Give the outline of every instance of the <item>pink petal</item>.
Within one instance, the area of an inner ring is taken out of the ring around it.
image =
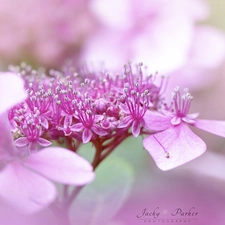
[[[199,113],[190,113],[192,114],[187,114],[186,118],[187,117],[191,119],[196,119],[199,115]]]
[[[82,135],[82,140],[84,144],[89,142],[91,139],[93,134],[91,130],[92,129],[89,129],[85,128]]]
[[[29,144],[29,143],[26,137],[21,137],[17,139],[16,138],[15,142],[14,142],[17,147],[23,147]]]
[[[82,131],[84,128],[83,124],[82,123],[79,123],[75,124],[72,126],[70,128],[71,131],[78,132]]]
[[[95,115],[94,119],[94,123],[96,123],[104,119],[104,116],[102,115]]]
[[[166,129],[172,126],[170,120],[171,122],[172,117],[169,117],[159,113],[155,111],[148,110],[145,114],[143,120],[144,118],[144,123],[143,125],[145,129],[153,131],[161,131]]]
[[[0,73],[0,96],[4,96],[5,97],[1,97],[0,104],[0,114],[6,111],[11,108],[11,107],[24,100],[27,96],[23,86],[24,86],[23,80],[20,77],[13,73],[9,72],[3,72],[5,73]]]
[[[162,114],[167,117],[173,117],[174,115],[172,112],[164,109],[161,109]],[[170,94],[171,94],[171,93],[170,92]]]
[[[42,117],[41,120],[41,125],[46,129],[50,128],[49,127],[49,124],[47,119],[44,117]]]
[[[187,117],[183,117],[182,120],[183,121],[191,125],[195,123],[195,120],[192,119],[186,116]]]
[[[42,146],[46,147],[51,145],[52,143],[49,141],[43,138],[39,138],[37,142],[39,144]]]
[[[209,120],[196,120],[196,121],[193,125],[193,126],[208,132],[219,136],[225,137],[225,121]]]
[[[132,122],[132,117],[130,116],[126,116],[128,117],[123,118],[120,122],[118,126],[118,128],[126,128],[130,126]]]
[[[55,186],[49,181],[43,177],[31,171],[23,166],[17,162],[13,162],[8,165],[0,174],[0,196],[9,203],[11,204],[19,210],[25,213],[33,213],[42,209],[46,207],[55,200],[57,196],[57,192]]]
[[[143,144],[146,149],[151,155],[159,168],[163,170],[168,170],[174,168],[190,161],[196,158],[205,152],[206,148],[206,144],[197,136],[196,136],[184,122],[179,125],[174,127],[174,126],[162,132],[147,137],[143,140]]]
[[[180,117],[174,117],[173,119],[172,117],[171,124],[174,125],[179,125],[181,122],[182,121]]]
[[[66,128],[72,124],[72,122],[73,116],[69,115],[66,115],[64,119],[64,128]]]
[[[108,131],[105,130],[100,126],[96,124],[94,124],[92,128],[92,131],[100,136],[103,136],[108,135]]]
[[[57,147],[50,147],[42,150],[38,152],[33,154],[25,159],[24,164],[30,168],[40,173],[48,178],[60,183],[76,185],[82,185],[86,184],[90,182],[94,179],[94,173],[91,166],[89,162],[75,153],[63,148]]]
[[[14,142],[12,137],[8,120],[6,114],[1,114],[3,115],[0,115],[0,149],[0,159],[6,155],[4,154],[13,154],[13,153],[15,149]]]
[[[141,124],[140,121],[135,121],[137,120],[133,121],[132,128],[132,134],[135,136],[133,137],[138,137],[138,136],[140,133]]]

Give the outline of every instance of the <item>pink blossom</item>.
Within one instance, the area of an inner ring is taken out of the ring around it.
[[[191,160],[202,154],[206,149],[205,143],[188,128],[187,124],[210,132],[225,137],[225,121],[217,121],[197,120],[198,113],[189,114],[189,109],[191,105],[192,97],[186,89],[183,95],[180,94],[179,88],[175,89],[173,96],[174,111],[171,104],[171,106],[166,105],[164,95],[168,80],[164,77],[158,78],[158,75],[149,75],[141,63],[134,67],[129,63],[124,66],[124,73],[114,76],[107,72],[90,70],[85,66],[77,69],[70,65],[65,65],[62,71],[50,71],[50,75],[42,73],[42,79],[35,81],[35,71],[31,72],[29,67],[22,68],[22,71],[18,71],[25,81],[25,86],[29,95],[26,101],[12,108],[8,115],[11,126],[11,130],[15,138],[16,145],[21,146],[27,145],[31,148],[30,144],[36,145],[37,150],[39,145],[45,146],[52,140],[60,141],[63,140],[71,150],[76,151],[81,143],[91,142],[95,145],[101,144],[103,148],[113,149],[115,143],[120,142],[132,134],[135,137],[145,134],[152,135],[144,139],[144,147],[148,150],[155,160],[158,166],[164,170],[173,168]],[[46,120],[45,125],[42,121],[43,116]],[[182,145],[184,150],[179,150]]]
[[[74,55],[78,54],[80,46],[91,32],[94,28],[94,20],[88,9],[88,0],[83,1],[77,0],[72,1],[70,0],[42,0],[38,1],[34,0],[22,0],[18,2],[11,0],[1,0],[0,9],[1,20],[0,23],[0,31],[1,35],[0,50],[1,59],[9,63],[21,60],[27,60],[32,61],[37,64],[41,64],[47,66],[56,66],[72,54]]]
[[[143,76],[142,72],[136,80],[132,73],[132,69],[130,65],[129,65],[126,72],[127,73],[127,77],[125,80],[123,91],[123,98],[124,104],[121,105],[121,111],[125,114],[118,125],[118,128],[126,128],[131,126],[133,136],[136,137],[140,136],[142,126],[145,127],[145,115],[149,107],[155,107],[158,103],[159,98],[162,85],[156,86],[152,83],[151,78],[147,78],[143,83]]]
[[[151,155],[155,161],[158,167],[163,170],[168,170],[176,167],[192,160],[204,153],[206,149],[206,145],[203,140],[193,133],[188,126],[189,125],[196,127],[209,132],[220,136],[225,137],[225,121],[206,120],[202,120],[196,119],[199,113],[189,114],[188,113],[191,103],[193,97],[185,90],[183,95],[180,94],[179,88],[176,88],[173,93],[174,111],[170,111],[170,108],[162,111],[162,114],[158,113],[153,113],[150,111],[147,113],[145,118],[148,129],[153,130],[162,131],[147,137],[143,141],[143,145]],[[159,123],[164,125],[158,126]]]
[[[34,123],[33,124],[29,123],[30,124],[24,124],[22,128],[21,129],[22,133],[26,136],[24,137],[18,137],[20,138],[16,139],[15,144],[17,147],[23,147],[28,146],[28,148],[31,152],[37,149],[37,145],[39,145],[45,147],[50,146],[52,143],[49,141],[41,137],[42,133],[42,127],[38,124],[35,123],[34,120],[30,120]]]
[[[143,127],[145,127],[145,113],[149,108],[156,109],[162,103],[161,101],[166,79],[160,77],[159,81],[159,85],[156,76],[145,76],[141,63],[134,69],[129,62],[124,69],[124,73],[116,77],[110,76],[106,73],[100,73],[97,71],[91,73],[87,68],[83,68],[77,71],[80,73],[76,75],[75,68],[65,66],[64,71],[60,72],[56,71],[50,71],[51,78],[46,74],[42,74],[42,80],[35,80],[36,73],[29,71],[29,68],[22,68],[22,71],[18,71],[23,77],[26,84],[25,86],[29,95],[27,99],[21,104],[13,108],[9,113],[9,119],[12,126],[12,131],[16,137],[15,144],[19,147],[23,147],[28,146],[29,149],[37,149],[41,146],[48,146],[51,140],[56,140],[63,138],[70,142],[71,138],[84,143],[96,141],[108,140],[116,136],[120,136],[132,126],[132,134],[136,137],[142,133]],[[45,122],[43,124],[43,117]]]
[[[108,132],[101,127],[98,123],[99,121],[103,119],[102,116],[94,115],[92,114],[91,110],[88,110],[87,108],[86,112],[81,112],[79,116],[80,116],[80,119],[82,122],[74,124],[70,129],[75,132],[81,132],[82,130],[82,139],[83,143],[87,143],[92,139],[93,133],[94,133],[100,136],[104,136],[108,134]]]
[[[78,185],[83,185],[92,181],[94,177],[91,165],[86,160],[74,153],[66,149],[58,147],[50,147],[39,151],[30,155],[22,149],[17,149],[14,144],[7,118],[4,112],[19,101],[22,101],[27,95],[23,88],[23,82],[21,78],[11,73],[1,73],[0,78],[1,105],[0,126],[1,131],[0,140],[0,161],[1,165],[0,178],[0,197],[23,212],[30,213],[35,212],[47,206],[55,200],[57,196],[57,191],[55,185],[50,181],[48,179],[65,184]]]
[[[84,49],[84,58],[95,61],[100,60],[106,62],[107,66],[115,69],[123,61],[131,60],[137,62],[144,61],[149,68],[150,72],[154,72],[158,71],[161,73],[171,72],[185,64],[187,55],[192,41],[194,30],[195,22],[206,17],[208,10],[203,1],[199,1],[173,0],[174,1],[162,0],[144,1],[138,2],[134,0],[127,0],[117,1],[109,0],[105,1],[97,0],[93,0],[91,5],[93,11],[102,24],[95,36],[91,38]]]
[[[173,87],[177,85],[178,80],[189,87],[200,87],[209,83],[214,79],[213,72],[224,62],[225,56],[225,37],[222,31],[213,27],[196,24],[205,20],[209,15],[209,8],[205,1],[201,0],[156,0],[146,1],[124,0],[120,1],[108,0],[103,1],[99,0],[93,0],[91,6],[93,12],[99,20],[101,25],[84,47],[83,60],[89,60],[94,62],[103,61],[107,67],[116,70],[122,61],[131,60],[135,62],[145,62],[152,74],[158,71],[162,74],[168,75],[172,78],[171,86]],[[202,81],[197,83],[196,79]]]
[[[1,114],[12,107],[14,105],[19,102],[23,101],[26,97],[26,94],[23,88],[23,81],[20,77],[15,75],[14,73],[8,72],[0,72],[0,97],[1,95],[0,104],[0,114]]]

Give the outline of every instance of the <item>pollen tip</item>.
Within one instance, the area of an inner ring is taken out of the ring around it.
[[[170,158],[170,156],[169,152],[166,152],[165,156],[166,158]]]

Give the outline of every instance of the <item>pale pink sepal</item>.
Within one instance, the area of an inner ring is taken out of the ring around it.
[[[22,79],[17,75],[13,73],[9,72],[0,73],[0,96],[2,96],[0,100],[0,114],[1,114],[9,109],[13,106],[22,101],[27,97],[27,95],[24,89],[24,83]]]
[[[26,158],[24,165],[36,171],[50,179],[57,182],[66,184],[77,185],[83,185],[89,183],[93,180],[95,176],[92,167],[89,162],[80,156],[66,149],[58,147],[48,147],[38,152],[33,154]]]
[[[122,119],[117,127],[118,128],[127,128],[129,125],[130,127],[130,125],[132,122],[132,117],[130,116],[128,116]]]
[[[161,170],[169,170],[186,163],[196,158],[205,152],[206,148],[206,144],[197,136],[193,133],[187,125],[183,123],[177,126],[173,126],[165,131],[147,137],[143,140],[143,144],[145,148],[150,154],[153,158],[157,165]]]
[[[137,138],[140,133],[141,128],[141,124],[140,121],[135,121],[137,120],[133,121],[132,126],[132,132],[133,136]]]
[[[96,124],[95,123],[92,127],[92,131],[100,136],[104,136],[108,134],[109,133],[100,126]]]
[[[84,144],[88,143],[91,139],[93,135],[92,131],[90,130],[92,129],[89,129],[85,128],[82,135],[82,140]]]
[[[144,119],[144,123],[143,125],[145,129],[153,131],[161,131],[166,129],[172,126],[170,120],[171,122],[172,116],[170,117],[164,115],[155,111],[147,110],[143,118]]]
[[[73,125],[70,127],[70,129],[71,131],[78,132],[82,131],[84,128],[83,124],[81,123],[77,123]]]
[[[55,200],[57,196],[57,192],[54,184],[49,181],[45,178],[28,169],[24,167],[19,163],[15,162],[11,162],[13,163],[8,164],[0,174],[0,194],[1,198],[7,201],[7,203],[11,204],[15,207],[20,211],[24,213],[34,213],[46,207]]]
[[[52,143],[49,141],[43,138],[39,138],[37,142],[39,145],[46,147],[51,145]]]
[[[225,137],[225,121],[211,120],[196,120],[196,121],[193,125],[193,126],[203,130],[219,136]]]
[[[14,152],[15,148],[13,139],[11,133],[10,126],[8,122],[8,119],[6,114],[2,114],[1,116],[0,114],[0,159],[5,157],[6,154],[12,154]]]
[[[29,144],[29,142],[27,138],[25,137],[21,137],[17,139],[16,138],[15,142],[14,142],[17,147],[23,147]]]
[[[181,117],[178,117],[176,116],[171,119],[171,124],[175,126],[175,125],[179,125],[180,124],[182,120]]]

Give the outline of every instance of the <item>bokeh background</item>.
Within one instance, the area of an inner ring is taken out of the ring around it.
[[[151,73],[157,73],[171,77],[166,94],[169,103],[171,90],[177,85],[189,88],[194,98],[191,111],[200,113],[200,118],[220,120],[225,120],[225,0],[151,0],[147,1],[143,0],[38,0],[0,0],[0,70],[7,70],[8,64],[18,64],[24,61],[35,67],[41,67],[58,69],[68,60],[76,66],[82,63],[102,63],[113,72],[122,72],[123,64],[130,60],[135,63],[142,61],[148,68]],[[95,199],[88,201],[96,194],[85,190],[70,213],[74,224],[98,224],[121,225],[157,224],[224,225],[225,219],[225,139],[198,130],[194,130],[207,144],[208,148],[205,154],[189,163],[167,172],[160,171],[156,166],[150,155],[142,148],[142,137],[129,139],[116,149],[102,167],[112,179],[107,180],[103,172],[99,171],[100,182],[108,184],[101,190],[95,189],[101,198],[108,197],[101,204]],[[19,218],[22,224],[58,224],[47,209],[37,215],[26,217],[18,213],[14,218]],[[171,217],[170,213],[178,208],[187,211],[194,207],[193,211],[198,212],[196,217],[179,215],[180,222],[167,222]],[[158,208],[161,220],[149,220],[154,218],[150,215],[147,220],[137,220],[137,214],[146,209],[150,212]],[[16,224],[10,216],[13,210],[1,203],[0,216],[10,224]],[[90,158],[91,145],[86,145],[80,153]],[[87,199],[86,205],[81,209],[83,199]],[[183,221],[190,218],[194,220]],[[82,215],[79,221],[78,215]]]

